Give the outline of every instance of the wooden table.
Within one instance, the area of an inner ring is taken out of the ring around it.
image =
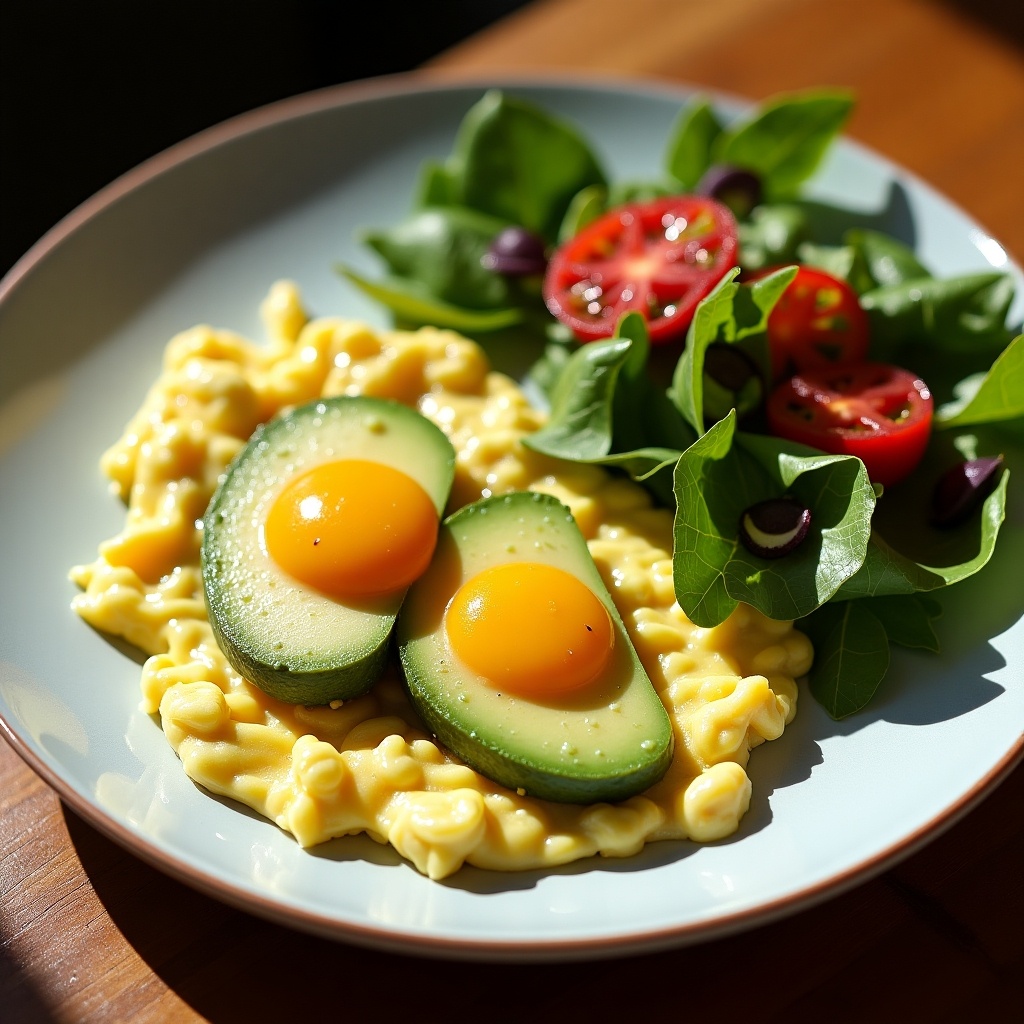
[[[1024,1021],[1024,765],[1019,765],[989,797],[931,844],[889,871],[827,902],[776,923],[702,945],[609,963],[518,966],[451,964],[382,954],[305,936],[239,912],[174,882],[114,845],[68,808],[0,741],[0,1021],[295,1021],[303,1013],[357,1020],[385,1010],[394,990],[422,1021],[464,1015],[492,1020],[606,1020],[626,1005],[649,1021],[737,1016],[794,1021]],[[515,70],[606,72],[707,85],[756,100],[781,90],[824,84],[851,86],[860,98],[848,132],[932,182],[1006,243],[1019,260],[1024,254],[1024,63],[1021,18],[1014,5],[886,0],[539,0],[432,61],[429,73],[448,76]]]

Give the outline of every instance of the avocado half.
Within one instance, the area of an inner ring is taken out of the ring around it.
[[[316,465],[338,459],[361,459],[380,462],[402,471],[421,484],[441,517],[454,476],[454,450],[440,429],[411,408],[389,400],[358,396],[341,396],[305,403],[261,426],[232,463],[212,499],[204,518],[201,558],[205,596],[211,624],[219,646],[237,672],[272,696],[291,703],[319,705],[355,697],[369,690],[386,663],[389,641],[405,592],[348,602],[323,594],[285,573],[268,555],[261,541],[261,527],[276,497],[290,479]]]
[[[622,621],[569,509],[552,496],[533,492],[518,492],[486,499],[457,511],[442,524],[437,550],[429,570],[410,587],[396,626],[396,637],[409,696],[422,719],[444,746],[485,776],[509,788],[552,801],[582,803],[622,800],[645,790],[665,774],[674,752],[671,721],[629,638]],[[515,561],[542,562],[574,574],[602,600],[613,623],[614,643],[610,660],[599,680],[576,694],[550,702],[503,693],[459,660],[445,632],[444,615],[449,601],[466,581],[487,568]]]

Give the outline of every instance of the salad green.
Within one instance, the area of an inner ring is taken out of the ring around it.
[[[821,89],[780,96],[727,123],[702,96],[682,108],[665,145],[660,171],[644,182],[612,182],[589,144],[573,126],[521,99],[491,90],[466,115],[447,160],[425,164],[411,213],[398,224],[367,230],[363,238],[385,263],[386,274],[376,281],[345,266],[338,271],[391,311],[399,325],[452,327],[490,346],[511,342],[532,353],[527,380],[551,407],[547,424],[524,444],[558,458],[604,465],[633,477],[675,513],[674,579],[678,603],[696,625],[715,626],[741,601],[775,618],[798,619],[817,649],[810,689],[832,717],[841,718],[866,706],[888,670],[891,644],[936,651],[938,605],[928,594],[974,574],[991,559],[1005,514],[1012,457],[979,512],[952,531],[929,526],[928,502],[935,480],[956,460],[999,455],[1024,435],[1024,340],[1007,322],[1015,290],[1011,274],[994,272],[935,277],[904,242],[880,230],[881,220],[805,199],[801,192],[845,124],[855,101],[844,91]],[[735,346],[770,381],[766,320],[802,262],[847,280],[870,318],[871,358],[910,368],[926,380],[936,401],[932,435],[924,460],[908,479],[886,490],[871,482],[860,458],[828,454],[766,434],[759,406],[741,416],[704,368],[711,346]],[[486,268],[485,256],[499,230],[523,226],[553,248],[621,202],[688,192],[720,163],[755,171],[762,184],[762,201],[738,215],[739,261],[697,307],[682,346],[651,346],[642,314],[622,315],[612,336],[582,345],[545,310],[539,277],[506,277]],[[741,544],[738,525],[744,510],[757,501],[792,494],[814,512],[809,533],[800,545],[780,559],[759,558]],[[753,281],[743,275],[766,268],[779,268]]]

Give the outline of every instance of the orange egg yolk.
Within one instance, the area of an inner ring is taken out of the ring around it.
[[[421,575],[431,560],[437,540],[438,514],[430,497],[416,481],[397,469],[372,461],[352,459],[328,462],[313,467],[290,480],[272,504],[264,525],[264,542],[269,555],[287,574],[327,595],[341,599],[384,595],[405,588]]]
[[[593,591],[569,572],[540,563],[509,563],[487,569],[465,582],[452,599],[445,613],[445,628],[453,651],[463,663],[499,690],[534,698],[555,697],[581,689],[598,678],[608,661],[614,644],[614,632],[609,611]]]

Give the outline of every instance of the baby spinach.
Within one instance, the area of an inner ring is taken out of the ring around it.
[[[984,423],[992,423],[1024,418],[1024,335],[1017,335],[996,359],[987,372],[974,375],[962,381],[957,389],[956,399],[936,411],[935,423],[938,430]]]
[[[1006,322],[1015,291],[1012,279],[1005,273],[985,272],[944,279],[920,277],[880,286],[861,295],[861,305],[869,313],[873,349],[886,359],[886,353],[896,352],[908,341],[926,340],[941,350],[955,354],[985,354],[990,359],[1008,343],[1010,335]]]
[[[775,201],[797,196],[800,188],[817,170],[825,154],[842,129],[853,108],[853,95],[843,90],[812,89],[777,96],[749,114],[723,126],[705,97],[699,97],[681,112],[670,136],[665,158],[667,170],[685,190],[694,187],[709,167],[718,164],[731,165],[749,170],[759,175],[766,200]]]
[[[489,310],[474,310],[448,303],[436,297],[419,281],[409,278],[395,278],[373,281],[344,266],[338,266],[338,272],[365,293],[391,310],[400,323],[411,325],[429,324],[470,334],[487,333],[520,324],[525,320],[523,310],[516,308]]]
[[[591,148],[573,127],[536,106],[492,89],[468,111],[460,127],[446,168],[455,202],[522,226],[547,239],[554,240],[570,201],[582,188],[606,184],[606,176]]]
[[[722,134],[723,126],[711,105],[705,97],[698,97],[690,104],[683,108],[671,130],[664,160],[667,172],[675,179],[684,190],[692,190],[715,160],[715,143]]]
[[[882,621],[863,601],[825,605],[800,623],[815,649],[815,664],[809,682],[812,694],[833,718],[840,719],[863,709],[871,700],[887,672],[890,661],[889,639]]]
[[[769,376],[767,347],[764,343],[764,333],[768,315],[796,273],[796,267],[787,267],[749,285],[736,283],[738,267],[728,273],[698,307],[687,333],[686,343],[677,363],[668,395],[684,419],[699,433],[703,430],[705,421],[703,371],[705,354],[710,345],[717,342],[736,343],[755,336],[760,343],[751,345],[750,353],[755,362],[759,364],[764,378]]]
[[[673,562],[676,598],[684,612],[697,626],[716,626],[742,601],[777,619],[803,618],[830,600],[840,587],[862,564],[870,530],[870,516],[876,499],[862,463],[853,457],[826,455],[761,435],[736,436],[734,414],[716,423],[680,457],[675,472],[675,555]],[[810,533],[785,559],[763,559],[748,552],[739,541],[739,524],[743,511],[756,502],[790,493],[812,511]]]
[[[795,619],[816,646],[810,691],[837,719],[864,707],[886,676],[892,644],[937,651],[934,592],[974,574],[990,561],[1006,511],[1009,467],[970,521],[949,531],[930,526],[927,506],[933,482],[954,460],[1001,453],[998,431],[1024,438],[1024,343],[1005,325],[1014,292],[1011,275],[994,271],[937,279],[906,243],[877,229],[899,215],[899,207],[866,214],[810,201],[800,195],[849,117],[853,97],[841,89],[815,89],[778,96],[740,117],[726,120],[700,95],[679,111],[657,169],[641,181],[610,181],[590,144],[573,126],[525,100],[491,89],[467,111],[448,156],[424,162],[412,210],[398,224],[366,231],[363,239],[386,266],[378,281],[345,266],[338,272],[387,308],[402,325],[432,324],[459,330],[493,347],[520,343],[533,360],[525,376],[550,406],[545,425],[522,444],[554,458],[599,465],[631,476],[674,512],[673,584],[679,605],[696,625],[714,627],[742,601],[775,618]],[[760,389],[770,380],[766,328],[768,315],[803,261],[849,281],[871,318],[872,358],[921,368],[937,401],[935,431],[924,461],[910,478],[886,493],[871,484],[859,459],[822,453],[757,432],[759,411],[739,421],[731,392],[710,382],[704,365],[711,346],[737,346],[760,371]],[[556,247],[618,203],[694,190],[710,169],[726,164],[752,171],[760,177],[765,199],[738,222],[742,272],[774,267],[775,273],[746,284],[738,267],[729,272],[697,308],[681,352],[650,345],[645,322],[638,312],[622,317],[612,338],[581,345],[542,306],[538,278],[509,279],[484,266],[482,259],[497,232],[510,225],[525,227]],[[780,559],[752,555],[739,540],[739,519],[750,504],[791,494],[812,512],[811,530],[800,544]]]
[[[613,338],[579,347],[567,358],[550,392],[550,414],[544,427],[523,439],[524,446],[541,453],[572,461],[615,467],[648,486],[658,500],[671,501],[671,483],[661,471],[670,469],[695,437],[671,407],[663,390],[656,388],[647,372],[649,346],[644,321],[637,312],[624,315]],[[658,438],[659,444],[646,443],[647,438]]]

